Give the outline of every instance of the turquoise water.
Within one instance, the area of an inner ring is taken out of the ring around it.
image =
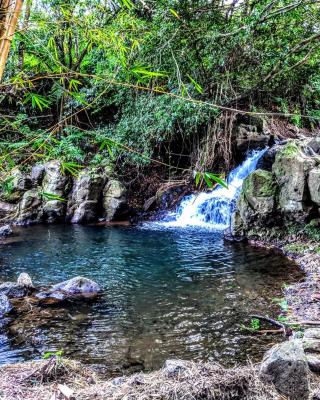
[[[278,339],[256,336],[244,331],[239,325],[248,323],[250,313],[272,314],[279,311],[270,299],[281,296],[282,284],[296,279],[297,269],[284,258],[272,252],[254,249],[247,245],[225,243],[221,233],[195,230],[151,230],[134,227],[123,227],[111,228],[101,227],[63,226],[37,226],[21,229],[20,234],[1,247],[0,268],[0,281],[15,280],[20,272],[28,272],[37,285],[48,285],[79,275],[88,277],[98,282],[104,288],[103,296],[94,303],[75,303],[62,307],[44,309],[39,313],[32,311],[10,323],[8,333],[3,333],[0,342],[0,363],[13,362],[40,357],[45,351],[63,349],[64,354],[91,364],[103,365],[110,373],[116,373],[143,369],[148,370],[161,367],[164,361],[169,358],[219,361],[226,365],[243,362],[249,357],[253,359],[259,358],[269,343]]]

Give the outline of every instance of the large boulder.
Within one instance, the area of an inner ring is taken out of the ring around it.
[[[27,224],[35,222],[39,222],[39,212],[41,208],[42,198],[40,193],[37,188],[34,188],[29,190],[24,193],[21,201],[19,204],[18,212],[16,217],[16,221],[21,224]]]
[[[62,171],[62,164],[57,160],[53,160],[45,164],[45,173],[42,184],[43,202],[42,212],[41,219],[42,219],[48,222],[54,222],[63,221],[65,218],[66,202],[60,199],[65,199],[67,188],[68,178]],[[54,196],[61,198],[59,199],[50,198]]]
[[[93,281],[84,277],[78,276],[69,280],[61,282],[51,287],[51,291],[59,291],[71,296],[79,296],[77,295],[84,296],[93,296],[97,295],[102,291],[99,285]]]
[[[305,154],[302,148],[297,141],[290,141],[278,151],[272,169],[280,188],[279,195],[279,209],[286,213],[290,213],[303,212],[305,208],[305,202],[307,199],[307,191],[308,187],[307,182],[307,178],[309,171],[315,166],[315,160],[311,157]]]
[[[0,318],[2,318],[8,313],[12,310],[12,306],[8,298],[4,293],[0,293]]]
[[[309,173],[308,180],[308,186],[310,194],[311,200],[319,206],[320,206],[320,168],[318,167],[312,169]]]
[[[265,224],[276,208],[276,197],[278,189],[275,179],[271,172],[260,170],[256,170],[244,180],[242,191],[237,203],[237,211],[233,214],[231,222],[231,232],[234,237],[243,236],[247,230],[251,228],[255,225]]]
[[[304,333],[303,339],[302,340],[302,344],[310,370],[316,373],[320,373],[320,328],[313,328],[311,329],[307,329]]]
[[[83,299],[92,299],[98,296],[102,291],[99,285],[93,281],[84,277],[78,276],[71,279],[57,284],[53,286],[47,291],[39,292],[36,296],[42,304],[55,304],[66,300]]]
[[[31,180],[33,185],[36,186],[40,186],[42,183],[45,173],[46,169],[44,164],[37,164],[33,166],[31,172]]]
[[[81,171],[78,177],[74,182],[72,190],[69,198],[67,210],[67,219],[74,223],[87,223],[97,219],[99,210],[99,203],[102,197],[102,191],[108,176],[105,171],[96,169],[92,170],[87,169],[82,171]]]
[[[296,339],[294,340],[288,341],[275,346],[267,352],[262,362],[260,370],[260,378],[265,382],[274,384],[276,388],[282,395],[286,396],[291,400],[307,400],[310,392],[310,384],[309,369],[306,357],[304,353],[301,340]]]
[[[123,184],[119,181],[115,179],[111,179],[106,185],[103,190],[103,216],[107,221],[111,221],[121,216],[121,215],[126,208],[127,204],[126,199],[126,190]]]
[[[18,168],[14,168],[10,173],[11,181],[12,188],[10,189],[14,192],[19,191],[17,192],[22,192],[27,190],[31,188],[31,180],[30,176],[24,173],[19,169]]]

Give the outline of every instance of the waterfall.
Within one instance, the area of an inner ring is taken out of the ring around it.
[[[214,190],[207,192],[202,192],[185,197],[176,211],[168,214],[160,223],[163,227],[203,227],[218,230],[222,230],[230,226],[231,217],[244,180],[249,174],[255,170],[258,162],[267,149],[255,151],[250,154],[245,161],[233,170],[232,170],[227,179],[228,189],[219,185]]]

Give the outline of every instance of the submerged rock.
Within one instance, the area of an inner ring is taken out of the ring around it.
[[[262,362],[260,372],[260,378],[267,383],[273,383],[278,391],[292,400],[308,400],[310,389],[310,384],[309,369],[306,357],[304,353],[301,340],[296,339],[294,340],[288,341],[275,346],[267,352]]]
[[[8,298],[4,293],[0,293],[0,318],[4,317],[4,316],[12,310],[12,306]]]
[[[34,288],[32,280],[28,273],[21,273],[18,278],[17,281],[18,284],[27,288]]]
[[[23,286],[18,283],[12,282],[5,282],[0,285],[0,294],[4,294],[5,295],[9,298],[20,298],[26,296],[27,292],[27,288]]]
[[[13,233],[12,229],[10,225],[5,225],[0,227],[0,236],[9,236],[13,234]]]

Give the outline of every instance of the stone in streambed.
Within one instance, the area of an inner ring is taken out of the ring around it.
[[[62,292],[67,295],[72,296],[76,295],[77,296],[93,296],[97,295],[102,291],[99,285],[93,281],[84,277],[78,276],[71,279],[60,283],[53,286],[51,290],[55,293],[55,291]]]
[[[0,318],[4,317],[4,316],[12,310],[12,306],[8,298],[5,294],[1,293],[0,296]]]
[[[67,300],[78,299],[91,299],[97,297],[101,293],[101,289],[99,285],[90,279],[79,276],[52,286],[48,291],[39,292],[36,296],[43,304],[53,304]]]
[[[310,384],[309,369],[307,359],[304,353],[301,340],[296,339],[294,340],[288,341],[275,346],[267,352],[262,362],[260,370],[260,378],[267,383],[273,383],[278,391],[292,400],[308,400],[310,389]]]
[[[17,283],[13,282],[5,282],[1,284],[0,285],[0,295],[3,294],[9,298],[20,298],[26,296],[27,292],[27,288]]]
[[[18,278],[17,281],[18,284],[24,287],[29,288],[34,288],[34,286],[31,277],[26,273],[21,273]]]
[[[5,225],[0,227],[0,236],[9,236],[13,234],[13,233],[12,229],[10,225]]]

